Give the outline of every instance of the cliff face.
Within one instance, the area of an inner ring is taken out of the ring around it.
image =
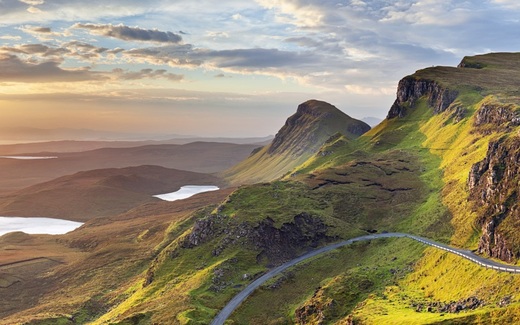
[[[481,161],[472,166],[468,180],[468,185],[470,192],[470,198],[474,203],[479,216],[478,223],[482,228],[482,234],[479,241],[478,251],[508,262],[514,261],[520,257],[520,237],[515,230],[520,223],[520,137],[516,136],[509,139],[502,139],[490,143],[486,157]]]
[[[420,97],[427,96],[428,103],[433,109],[435,114],[441,113],[448,108],[458,95],[457,91],[446,88],[434,81],[423,79],[418,79],[413,76],[409,76],[402,79],[398,84],[397,97],[390,110],[387,116],[388,119],[405,116],[407,112],[407,108],[413,106]]]
[[[510,131],[512,128],[520,125],[520,112],[516,111],[514,104],[507,104],[489,103],[481,106],[476,115],[475,118],[474,126],[481,129],[486,126],[491,127],[491,130],[496,130],[499,128],[505,131]],[[483,133],[487,133],[490,131],[483,130],[482,129]]]

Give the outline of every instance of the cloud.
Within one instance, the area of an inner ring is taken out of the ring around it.
[[[68,42],[62,45],[62,48],[66,50],[68,56],[73,57],[79,58],[87,62],[95,61],[101,59],[103,54],[115,54],[115,50],[110,51],[108,48],[102,47],[98,47],[90,44],[77,41],[71,41],[73,42]],[[122,51],[122,49],[119,50]]]
[[[212,65],[219,68],[239,68],[249,70],[278,67],[291,67],[307,65],[315,62],[315,57],[311,52],[299,53],[288,51],[283,51],[276,49],[270,49],[257,48],[253,49],[241,49],[214,51],[200,51],[194,54],[194,56],[209,62]]]
[[[204,62],[198,58],[193,58],[193,46],[188,44],[182,45],[171,45],[167,46],[133,49],[122,52],[122,55],[131,62],[147,63],[157,65],[168,65],[173,67],[180,66],[195,67],[199,66]]]
[[[180,35],[169,32],[165,32],[154,29],[152,30],[143,29],[136,27],[129,27],[121,24],[117,25],[107,24],[85,24],[77,23],[72,26],[72,28],[89,30],[93,34],[116,38],[127,41],[153,42],[162,43],[179,43],[183,40]]]
[[[77,69],[63,69],[59,67],[61,62],[52,60],[36,63],[23,61],[18,57],[14,55],[4,54],[0,54],[0,81],[7,82],[43,83],[50,82],[71,82],[97,79],[101,78],[90,72],[88,67]]]
[[[21,2],[29,5],[34,6],[40,5],[45,3],[45,1],[43,0],[18,0]]]
[[[39,40],[42,41],[46,41],[53,40],[57,39],[61,37],[71,36],[69,32],[65,32],[61,33],[57,32],[54,32],[51,27],[37,26],[26,25],[18,28],[18,29],[28,34],[33,36]]]
[[[152,79],[156,79],[163,78],[168,80],[177,82],[183,80],[185,76],[166,72],[168,71],[164,69],[160,69],[156,70],[152,69],[142,69],[136,72],[126,71],[122,69],[118,68],[111,71],[118,79],[123,80],[129,80]]]
[[[1,37],[0,35],[0,39],[3,40],[10,40],[17,41],[22,39],[22,37],[20,36],[4,35],[2,35]]]
[[[24,44],[26,45],[21,45],[13,47],[8,47],[6,46],[0,47],[0,52],[9,53],[22,54],[30,56],[37,55],[43,58],[54,57],[58,57],[60,58],[70,53],[70,51],[65,48],[57,48],[51,47],[41,44]]]

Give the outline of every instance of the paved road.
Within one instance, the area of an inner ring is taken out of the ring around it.
[[[383,233],[379,234],[373,234],[354,238],[326,246],[312,251],[270,270],[247,286],[244,290],[237,294],[220,312],[212,321],[210,325],[222,325],[236,308],[256,289],[268,280],[289,268],[305,260],[315,256],[358,241],[363,241],[382,238],[406,237],[460,256],[469,260],[481,266],[499,271],[514,273],[520,273],[520,267],[503,264],[478,256],[468,250],[459,249],[421,237],[404,233]]]

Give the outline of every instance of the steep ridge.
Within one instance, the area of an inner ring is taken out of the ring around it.
[[[152,195],[176,191],[183,185],[223,185],[223,180],[211,175],[172,169],[156,166],[139,166],[136,167],[101,169],[82,172],[58,178],[51,181],[35,185],[0,198],[0,215],[13,216],[40,216],[60,218],[84,222],[95,217],[106,217],[119,214],[139,205],[148,202],[158,201]]]
[[[223,177],[234,183],[251,183],[267,181],[271,181],[280,177],[308,159],[312,155],[332,136],[341,134],[351,141],[371,129],[366,123],[350,117],[332,105],[322,101],[310,100],[299,105],[296,113],[287,119],[286,123],[279,131],[270,144],[260,149],[253,151],[249,158],[222,173]]]

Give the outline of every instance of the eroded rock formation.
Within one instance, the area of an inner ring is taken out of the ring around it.
[[[457,96],[458,92],[444,87],[433,80],[417,79],[411,75],[400,80],[397,91],[397,97],[390,110],[387,116],[388,119],[399,117],[404,117],[407,113],[407,109],[415,104],[419,98],[427,95],[428,105],[432,107],[435,114],[440,113],[447,109]]]
[[[479,243],[478,251],[505,261],[512,262],[520,257],[520,235],[514,231],[520,224],[520,137],[516,137],[501,139],[497,141],[490,142],[486,158],[472,166],[468,180],[468,185],[470,192],[470,199],[474,201],[476,209],[479,215],[478,222],[483,231]]]

